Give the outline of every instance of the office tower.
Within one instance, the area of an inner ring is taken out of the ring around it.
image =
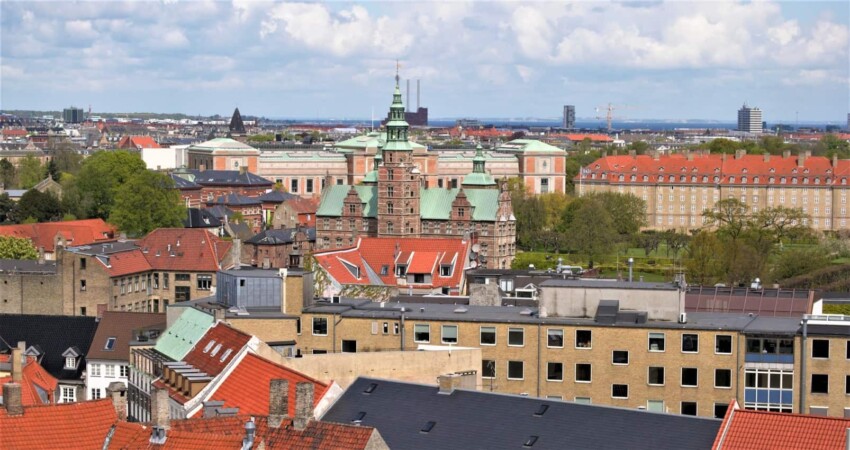
[[[563,128],[568,129],[575,129],[575,105],[565,105],[563,108],[563,120],[562,124]]]
[[[84,113],[83,109],[74,107],[70,107],[63,110],[63,117],[65,123],[79,123],[85,121]]]
[[[761,133],[763,130],[762,111],[756,107],[749,107],[745,102],[741,109],[738,110],[738,131],[753,133]]]

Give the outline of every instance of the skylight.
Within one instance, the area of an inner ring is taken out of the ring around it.
[[[220,359],[221,362],[224,362],[227,358],[232,352],[232,349],[227,349],[223,354]]]
[[[204,347],[203,352],[204,353],[208,353],[209,351],[215,343],[215,340],[212,340]]]
[[[538,409],[534,414],[534,416],[539,417],[545,414],[548,409],[549,409],[549,405],[543,404]]]
[[[210,356],[214,356],[221,350],[222,346],[222,344],[220,343],[218,344],[217,344],[210,354]]]
[[[435,421],[429,421],[425,423],[425,425],[419,430],[423,433],[428,433],[435,427],[436,423]]]
[[[116,341],[116,337],[109,337],[106,342],[104,348],[104,350],[110,351],[114,350],[114,346]]]
[[[523,447],[528,448],[532,447],[535,444],[539,437],[535,435],[531,435],[525,441],[524,440]]]
[[[375,391],[375,390],[378,386],[378,384],[376,383],[370,383],[370,384],[364,391],[365,394],[370,394]]]
[[[362,411],[355,415],[355,416],[353,420],[352,419],[352,423],[360,423],[365,417],[367,413],[363,411]]]

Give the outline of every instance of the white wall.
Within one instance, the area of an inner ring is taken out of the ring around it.
[[[167,148],[162,148],[142,149],[141,154],[142,158],[148,169],[155,170],[175,169],[186,165],[186,148],[189,146],[183,145],[181,146],[175,146]]]
[[[128,367],[127,371],[129,372],[129,362],[101,360],[87,361],[86,374],[86,385],[85,400],[93,400],[92,389],[100,389],[100,398],[107,398],[106,389],[110,383],[117,381],[123,383],[126,387],[128,383],[128,377],[121,377],[121,367],[124,366]],[[93,365],[99,365],[99,375],[97,375],[93,369]],[[111,376],[107,376],[107,367],[111,367]],[[83,399],[76,399],[80,401]]]

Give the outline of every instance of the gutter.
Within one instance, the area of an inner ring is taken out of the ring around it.
[[[806,371],[807,367],[806,363],[807,343],[807,331],[808,319],[805,315],[802,320],[802,342],[800,355],[801,361],[800,365],[801,369],[800,380],[800,392],[799,413],[804,414],[805,412],[806,390]]]

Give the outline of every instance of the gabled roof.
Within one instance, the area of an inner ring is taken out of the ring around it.
[[[244,134],[247,133],[240,113],[238,107],[234,111],[229,126],[230,133]]]
[[[263,202],[274,203],[281,203],[290,199],[299,198],[297,195],[276,190],[272,190],[263,194],[258,197],[259,200]]]
[[[227,325],[223,322],[218,322],[203,335],[189,352],[184,356],[183,361],[204,373],[210,376],[217,376],[251,340],[251,336]]]
[[[702,450],[711,446],[720,424],[719,420],[620,408],[573,403],[561,401],[478,391],[456,390],[449,394],[440,394],[437,387],[361,377],[352,384],[323,417],[323,421],[347,423],[363,414],[360,424],[377,428],[389,447],[409,449],[456,448],[518,449],[530,440],[534,440],[532,448],[559,449],[651,449]],[[421,431],[431,421],[434,426],[427,432]],[[373,385],[370,394],[364,392]]]
[[[224,261],[232,244],[202,229],[170,228],[161,228],[153,231],[137,242],[150,266],[157,270],[209,272],[216,272]]]
[[[81,373],[85,368],[85,360],[81,357],[76,369],[65,369],[65,361],[62,355],[71,348],[76,348],[77,354],[84,355],[88,352],[97,327],[97,321],[95,317],[39,315],[0,314],[0,352],[5,353],[10,351],[6,345],[13,346],[22,341],[26,342],[26,347],[39,346],[41,353],[38,361],[51,375],[60,380],[79,379]]]
[[[114,253],[97,259],[105,266],[110,277],[118,277],[130,274],[148,271],[152,269],[146,257],[140,249],[134,249],[129,251]]]
[[[263,202],[258,198],[245,196],[243,195],[231,193],[232,194],[223,195],[218,197],[211,201],[207,201],[208,206],[209,205],[217,204],[222,205],[234,205],[238,206],[253,205],[258,205]]]
[[[254,186],[260,188],[271,188],[274,183],[269,180],[250,172],[242,172],[238,170],[209,170],[201,171],[193,169],[186,169],[193,177],[191,181],[201,186]]]
[[[221,221],[214,215],[204,208],[187,208],[187,219],[183,221],[185,228],[217,228],[222,225]]]
[[[17,416],[9,416],[4,408],[0,408],[0,436],[2,436],[2,448],[10,450],[24,449],[31,450],[43,449],[50,450],[63,446],[84,449],[101,449],[108,432],[117,419],[117,414],[110,398],[92,401],[24,407],[24,414]]]
[[[105,311],[99,322],[90,348],[87,355],[87,360],[106,360],[129,361],[129,342],[135,340],[134,331],[143,328],[149,329],[156,325],[161,325],[163,330],[165,329],[166,318],[165,314],[110,311]],[[115,340],[111,342],[111,347],[106,347],[111,338]]]
[[[214,319],[212,315],[200,311],[193,308],[185,308],[178,318],[161,336],[157,341],[154,349],[163,354],[176,361],[181,360],[206,333],[209,328],[213,325]]]
[[[337,217],[342,215],[344,200],[351,188],[351,185],[334,185],[330,186],[326,186],[323,192],[320,204],[316,212],[316,216],[328,216]],[[364,217],[377,217],[377,188],[374,186],[355,185],[354,187],[363,205],[362,211]]]
[[[153,148],[157,149],[162,147],[151,137],[149,136],[124,136],[121,140],[117,146],[120,148],[130,148],[134,149]]]
[[[224,401],[224,408],[239,408],[239,414],[256,415],[264,416],[269,414],[269,391],[270,381],[274,379],[284,379],[289,381],[289,416],[294,418],[295,412],[296,384],[300,382],[310,382],[314,384],[314,407],[319,404],[330,387],[329,383],[321,382],[293,370],[272,362],[254,354],[248,354],[210,396],[209,401]]]
[[[741,408],[734,399],[728,409],[712,447],[713,450],[769,450],[782,448],[791,449],[823,450],[844,449],[847,437],[847,429],[850,429],[850,419],[748,410]]]
[[[308,241],[315,242],[316,236],[316,231],[315,227],[306,227],[302,228],[275,229],[265,230],[246,240],[245,244],[264,245],[279,245],[290,244],[295,241],[296,234],[300,231],[304,232]]]
[[[22,368],[22,380],[21,384],[22,398],[22,405],[29,406],[53,403],[55,400],[55,393],[58,384],[57,379],[48,373],[37,361],[35,357],[25,357],[26,361]],[[0,363],[7,364],[11,364],[11,355],[0,355]],[[7,383],[12,382],[12,375],[5,377],[0,377],[0,386]]]
[[[36,247],[44,247],[46,252],[55,252],[54,240],[58,234],[70,245],[79,246],[111,241],[115,240],[114,235],[114,228],[100,219],[81,220],[58,222],[45,222],[41,223],[0,226],[0,235],[11,236],[30,239]]]

